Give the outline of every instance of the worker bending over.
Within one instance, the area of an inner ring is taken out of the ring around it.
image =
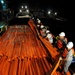
[[[53,36],[49,30],[46,30],[46,37],[51,44],[53,43]]]
[[[46,37],[46,29],[44,25],[41,25],[40,28],[40,34],[42,37]]]

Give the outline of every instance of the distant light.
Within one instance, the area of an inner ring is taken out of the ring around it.
[[[26,12],[29,13],[29,10],[27,8]]]
[[[4,2],[5,1],[1,0],[1,3],[4,4]]]
[[[57,15],[57,12],[55,12],[55,15]]]
[[[27,9],[27,6],[24,7]]]
[[[19,11],[22,12],[21,8]]]
[[[22,5],[21,8],[24,8]]]
[[[48,14],[51,14],[51,11],[48,11]]]

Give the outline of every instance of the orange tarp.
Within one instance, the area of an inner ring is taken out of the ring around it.
[[[34,20],[31,20],[28,22],[30,26],[34,33],[35,32],[37,32],[37,33],[39,37],[39,38],[48,51],[46,52],[49,52],[48,55],[50,52],[51,58],[56,60],[56,64],[51,74],[52,75],[60,75],[62,74],[55,70],[58,68],[58,67],[60,63],[59,56],[61,55],[57,52],[57,48],[53,47],[52,44],[48,43],[50,42],[48,41],[44,38],[42,38],[39,34],[38,32],[40,31],[38,31],[36,26],[34,22],[32,21]],[[67,72],[67,75],[71,75],[70,72]],[[34,30],[35,30],[36,31],[34,31]],[[57,61],[58,61],[58,62],[57,63]]]
[[[31,20],[28,22],[29,26],[27,25],[18,25],[10,26],[6,32],[4,33],[0,39],[0,75],[44,75],[48,74],[49,71],[52,67],[52,60],[48,60],[48,58],[54,59],[55,57],[55,60],[59,58],[56,58],[56,57],[59,53],[56,52],[56,48],[53,48],[51,44],[49,44],[49,42],[44,39],[43,40],[41,36],[36,36],[37,34],[35,25],[32,25],[35,23]],[[55,70],[54,74],[52,75],[61,75],[61,73],[57,74],[59,73]]]

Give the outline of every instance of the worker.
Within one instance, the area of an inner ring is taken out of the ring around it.
[[[75,63],[75,51],[74,53],[72,63]]]
[[[46,37],[51,44],[53,43],[53,37],[50,31],[48,30],[46,30]]]
[[[40,26],[41,25],[37,24],[37,28],[40,28]]]
[[[59,35],[60,39],[64,41],[65,43],[66,45],[67,43],[67,38],[65,38],[65,32],[61,32]]]
[[[39,36],[41,34],[39,33],[41,29],[40,30],[40,25],[38,23],[37,26],[36,25],[37,28],[37,32]]]
[[[70,65],[71,65],[73,58],[74,50],[73,46],[74,46],[73,42],[68,42],[68,44],[66,45],[68,52],[68,53],[65,59],[64,58],[65,63],[64,64],[64,68],[62,74],[65,75],[66,75],[66,74],[68,71]]]
[[[40,32],[41,26],[40,24],[39,24],[37,24],[37,27]]]
[[[41,21],[38,17],[36,21],[37,24],[41,24]]]
[[[56,37],[56,40],[54,45],[59,49],[57,51],[63,52],[64,48],[65,49],[67,42],[67,38],[65,36],[65,32],[61,32],[59,35],[59,36]]]
[[[66,58],[66,57],[68,53],[68,52],[67,48],[65,48],[62,53],[62,55],[61,53],[62,58]]]
[[[40,34],[42,37],[46,37],[46,29],[44,25],[41,25],[40,28]]]

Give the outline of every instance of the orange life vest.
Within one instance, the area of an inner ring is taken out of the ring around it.
[[[65,48],[62,54],[62,57],[65,58],[67,56],[68,52],[69,51]]]
[[[59,39],[57,42],[57,46],[60,50],[63,46],[63,42]]]

